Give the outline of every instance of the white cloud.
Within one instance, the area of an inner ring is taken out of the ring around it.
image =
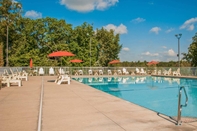
[[[169,57],[170,56],[176,56],[177,55],[174,51],[173,49],[169,49],[167,53]]]
[[[127,27],[125,25],[121,24],[118,26],[116,26],[112,24],[108,24],[107,26],[104,26],[105,29],[109,31],[109,30],[113,29],[111,30],[115,30],[113,31],[117,34],[124,34],[128,32],[127,29]]]
[[[197,23],[197,16],[196,18],[192,18],[184,22],[184,24],[179,28],[182,29],[186,29],[191,31],[195,29],[194,28],[195,26],[193,25]]]
[[[142,55],[149,56],[159,56],[159,54],[157,53],[152,53],[152,54],[149,52],[144,52],[146,53],[142,53]]]
[[[167,47],[166,46],[162,46],[162,48],[166,49]]]
[[[117,2],[118,4],[119,0],[60,0],[60,4],[63,5],[64,5],[69,9],[74,10],[80,12],[88,12],[96,9],[97,10],[104,10],[111,6],[114,6]]]
[[[127,47],[125,47],[121,50],[125,51],[129,51],[130,49]]]
[[[167,30],[166,29],[166,33],[169,33],[173,31],[175,29],[171,28]]]
[[[157,34],[158,34],[161,29],[160,27],[154,27],[149,31],[154,33]]]
[[[29,11],[28,10],[25,14],[25,17],[34,18],[34,19],[38,18],[42,18],[42,13],[37,12],[33,10]]]
[[[138,23],[146,21],[147,20],[139,17],[137,18],[132,20],[131,22],[136,23]]]

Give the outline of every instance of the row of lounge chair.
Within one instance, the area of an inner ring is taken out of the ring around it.
[[[130,75],[128,74],[134,75],[136,74],[145,75],[147,74],[146,71],[145,72],[143,68],[140,69],[136,68],[136,70],[130,73],[130,72],[125,69],[127,68],[123,68],[121,71],[121,69],[115,70],[111,71],[113,70],[107,70],[107,75]],[[61,68],[58,69],[58,72],[54,72],[56,71],[51,67],[49,69],[49,75],[54,75],[59,73],[63,75],[65,74],[69,74],[69,71],[65,71]],[[104,75],[104,74],[103,70],[99,69],[101,70],[90,70],[92,69],[88,70],[88,75]],[[43,68],[41,66],[38,71],[36,70],[32,71],[34,72],[29,75],[37,74],[36,75],[38,74],[39,75],[44,75],[45,73]],[[75,70],[74,73],[74,75],[82,75],[84,74],[83,71],[84,70]]]
[[[49,69],[49,75],[54,75],[59,73],[63,75],[65,74],[69,74],[69,71],[65,71],[61,68],[58,69],[58,72],[54,72],[56,71],[51,67]],[[124,68],[121,70],[115,70],[113,74],[111,70],[108,70],[108,75],[112,75],[112,74],[116,75],[129,74],[129,72]],[[88,75],[102,75],[104,74],[103,70],[88,70]],[[37,70],[33,70],[30,75],[36,74],[37,76],[37,74],[40,75],[44,75],[45,73],[43,68],[42,67],[38,69],[38,72]],[[75,70],[74,75],[83,75],[83,70]]]
[[[132,75],[139,74],[143,75],[144,74],[145,76],[146,73],[142,67],[140,71],[137,67],[136,70],[136,71],[130,73],[130,72],[126,70],[126,68],[121,69],[123,70],[117,69],[119,70],[112,70],[114,71],[110,70],[107,70],[107,75],[127,75],[131,74]],[[97,71],[89,70],[88,73],[90,75],[103,75],[104,74],[103,70],[97,70],[99,71],[95,70]],[[79,75],[81,74],[82,76],[83,74],[82,70],[78,70],[81,72]]]
[[[153,70],[151,73],[146,71],[142,68],[137,68],[133,71],[127,71],[126,68],[116,70],[112,70],[108,69],[106,75],[144,75],[148,74],[155,75],[168,75],[179,76],[181,75],[180,70],[180,68],[179,67],[176,71],[172,71],[171,67],[169,70],[164,70],[163,72],[160,70]],[[55,75],[59,74],[64,75],[69,75],[69,71],[66,71],[61,68],[57,69],[59,70],[54,70],[54,68],[50,66],[48,74],[51,75]],[[10,71],[12,75],[13,76],[23,78],[27,80],[28,79],[27,74],[24,70],[23,73],[17,70],[16,72],[13,72],[11,68],[10,67]],[[44,75],[45,73],[44,69],[41,66],[38,70],[34,70],[29,73],[29,75],[35,75],[33,74],[40,75]],[[90,70],[92,69],[88,70],[88,75],[104,75],[104,71],[100,69],[101,70]],[[84,75],[83,70],[79,69],[81,70],[75,70],[73,73],[73,75]],[[5,69],[4,74],[8,74]],[[87,74],[86,72],[85,74]]]
[[[4,73],[0,76],[1,82],[1,84],[6,84],[7,87],[9,87],[13,84],[16,85],[16,83],[19,87],[22,86],[22,82],[23,80],[28,81],[28,77],[29,75],[25,70],[19,71],[18,70],[17,68],[15,72],[14,72],[11,67],[9,70],[9,74],[7,69],[4,69]],[[57,72],[57,76],[58,74],[56,81],[55,79],[55,83],[57,83],[59,85],[66,82],[66,83],[70,84],[71,79],[70,78],[68,75],[62,72],[64,70],[60,70]],[[39,70],[39,74],[42,75],[44,75],[44,71],[43,68],[40,68]]]
[[[16,67],[16,72],[12,72],[14,71],[10,68],[10,70],[9,68],[10,72],[9,74],[7,69],[4,69],[4,72],[1,76],[1,84],[6,84],[8,88],[9,86],[10,88],[11,84],[17,84],[18,86],[22,86],[22,80],[26,79],[24,80],[28,81],[28,74],[27,72],[23,70],[24,71],[18,71],[18,70]]]
[[[173,71],[172,70],[170,67],[169,70],[165,70],[164,69],[163,74],[161,70],[157,70],[159,71],[155,70],[150,74],[155,75],[166,75],[171,76],[169,75],[177,76],[181,76],[180,69],[179,67],[177,70]]]

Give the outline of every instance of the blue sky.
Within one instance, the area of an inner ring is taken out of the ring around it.
[[[98,28],[114,29],[116,33],[120,33],[120,43],[123,47],[119,55],[121,61],[149,61],[153,60],[160,61],[177,61],[178,45],[178,40],[174,35],[180,33],[183,35],[180,39],[180,52],[183,53],[183,52],[187,53],[189,45],[192,43],[192,38],[197,31],[197,0],[127,0],[19,0],[23,6],[23,13],[24,17],[28,17],[34,19],[40,18],[51,17],[59,19],[65,19],[67,23],[72,24],[74,27],[79,26],[85,22],[93,25],[95,29]]]

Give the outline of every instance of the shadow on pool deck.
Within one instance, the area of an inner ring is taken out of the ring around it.
[[[29,81],[23,81],[23,87],[13,86],[9,87],[5,87],[0,90],[0,131],[33,131],[37,130],[40,98],[40,93],[42,85],[42,77],[44,81],[44,95],[43,99],[42,120],[41,127],[42,131],[160,131],[158,130],[167,131],[192,131],[197,130],[197,122],[188,123],[184,123],[180,126],[175,125],[173,121],[164,119],[163,117],[158,116],[156,112],[151,111],[139,106],[116,97],[110,95],[73,80],[72,80],[70,85],[66,84],[58,85],[53,82],[56,77],[54,76],[33,76],[29,77]]]

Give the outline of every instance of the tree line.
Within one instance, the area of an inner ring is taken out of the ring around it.
[[[85,22],[82,25],[75,27],[65,21],[65,20],[47,17],[45,18],[35,19],[23,18],[20,14],[20,9],[22,9],[22,4],[17,3],[18,8],[12,8],[13,4],[14,4],[12,0],[0,0],[0,15],[2,19],[0,26],[0,43],[3,43],[3,53],[4,65],[6,65],[6,54],[7,27],[9,28],[9,32],[8,37],[9,38],[8,45],[9,66],[29,66],[29,60],[33,59],[34,66],[61,66],[59,65],[68,66],[76,65],[79,66],[89,66],[91,60],[92,66],[107,66],[110,61],[114,59],[119,59],[118,55],[122,47],[119,43],[120,39],[119,34],[115,34],[113,30],[109,31],[103,28],[94,30],[93,25],[89,24]],[[76,55],[73,57],[49,58],[47,56],[51,53],[56,51],[67,51],[71,52]],[[81,63],[70,63],[69,60],[76,58],[84,61]]]
[[[0,19],[1,17],[0,26],[0,49],[3,49],[0,52],[0,66],[4,66],[7,64],[6,58],[7,50],[8,48],[8,54],[9,66],[29,66],[30,59],[33,59],[34,66],[90,66],[90,62],[92,66],[117,66],[108,64],[111,60],[120,59],[118,55],[122,47],[120,43],[120,39],[119,34],[115,34],[113,30],[109,31],[103,28],[99,29],[94,29],[93,25],[85,22],[82,25],[74,27],[72,25],[61,19],[51,18],[50,17],[35,19],[25,18],[21,16],[22,8],[22,4],[11,0],[0,0]],[[192,43],[189,49],[188,54],[183,54],[184,58],[187,62],[183,61],[181,66],[196,66],[197,62],[196,39],[197,35],[195,35]],[[68,57],[50,58],[46,56],[51,53],[57,51],[67,51],[71,52],[76,55],[73,57]],[[120,66],[147,66],[147,61],[141,62],[129,62],[125,61],[118,64]],[[160,62],[157,66],[176,66],[178,62],[170,62],[164,63],[166,62]],[[68,61],[75,58],[83,60],[83,63],[71,63]]]

